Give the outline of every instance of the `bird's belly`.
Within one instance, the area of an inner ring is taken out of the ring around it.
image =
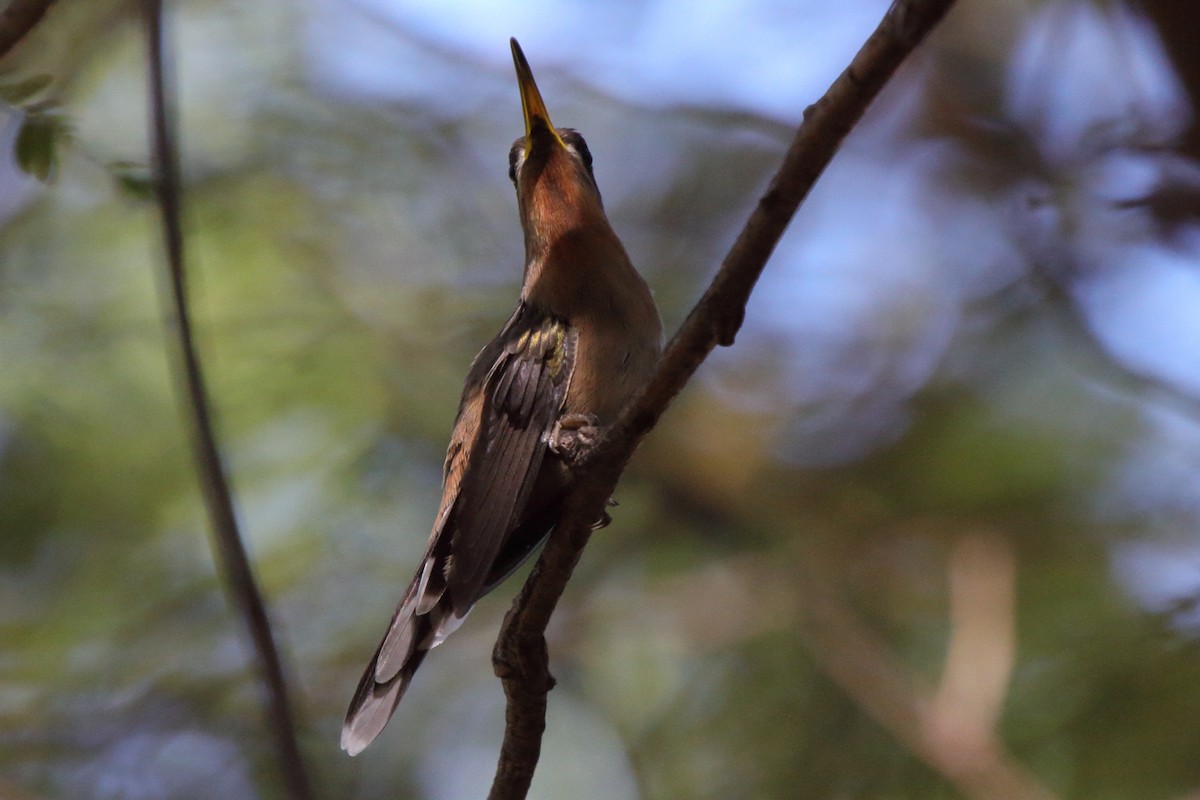
[[[581,330],[577,345],[576,362],[570,381],[564,409],[565,413],[591,414],[597,417],[602,425],[611,423],[632,394],[648,379],[658,359],[659,349],[658,340],[644,341],[638,337],[630,336],[624,327],[606,330]]]

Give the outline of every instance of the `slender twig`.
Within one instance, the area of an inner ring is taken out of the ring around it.
[[[42,18],[55,0],[11,0],[0,12],[0,58],[4,57]]]
[[[310,800],[313,794],[299,748],[294,720],[290,709],[284,672],[261,593],[257,586],[236,519],[231,491],[217,444],[206,386],[195,344],[188,303],[181,218],[180,170],[175,137],[173,91],[164,74],[162,0],[143,0],[143,10],[146,29],[151,108],[152,143],[158,201],[170,280],[174,332],[178,342],[180,394],[186,401],[196,466],[213,535],[214,555],[223,574],[229,595],[247,628],[265,686],[268,724],[275,742],[277,761],[290,796],[299,800]]]
[[[846,136],[899,65],[950,8],[954,0],[897,0],[851,63],[820,100],[808,110],[778,173],[746,224],[710,286],[671,341],[652,380],[622,413],[581,470],[564,514],[506,618],[493,655],[496,673],[502,680],[507,700],[505,735],[489,800],[525,798],[540,753],[547,694],[552,685],[544,635],[551,615],[590,536],[590,522],[598,518],[634,450],[715,346],[733,344],[752,288],[790,220]]]

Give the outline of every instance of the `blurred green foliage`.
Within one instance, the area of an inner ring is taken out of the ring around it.
[[[879,723],[814,649],[803,585],[828,585],[913,679],[937,685],[953,637],[950,556],[965,534],[989,529],[1015,554],[1015,650],[998,733],[1010,757],[1061,798],[1178,798],[1200,786],[1200,653],[1185,611],[1140,604],[1117,564],[1122,544],[1194,539],[1194,516],[1133,501],[1113,488],[1131,452],[1158,442],[1162,409],[1195,420],[1195,398],[1149,386],[1099,349],[1060,297],[1000,278],[962,316],[920,380],[889,373],[913,319],[883,319],[823,370],[798,368],[794,347],[752,316],[737,345],[708,364],[641,449],[619,490],[615,524],[595,537],[550,631],[558,688],[534,795],[629,798],[957,798],[963,789]],[[520,119],[502,39],[493,62],[459,64],[415,31],[387,30],[428,74],[486,87],[470,107],[349,96],[320,81],[308,5],[190,0],[170,8],[180,78],[189,266],[202,347],[248,541],[296,684],[307,752],[324,797],[482,797],[502,728],[501,692],[488,664],[491,643],[520,575],[482,603],[466,626],[431,657],[387,733],[356,761],[337,751],[337,733],[350,692],[420,553],[437,503],[443,449],[467,365],[515,302],[523,247],[503,161]],[[159,246],[146,164],[140,32],[128,3],[63,4],[6,63],[0,96],[11,109],[43,96],[58,106],[9,112],[14,162],[50,186],[11,174],[2,183],[14,201],[0,231],[0,794],[79,798],[278,797],[252,664],[213,565],[164,337]],[[671,331],[698,295],[785,146],[789,124],[717,108],[638,108],[556,77],[531,54],[555,118],[587,133],[611,218],[651,283]],[[1006,57],[980,20],[1011,20],[1010,3],[982,2],[943,31],[924,75],[908,74],[867,129],[884,130],[909,93],[935,86],[913,139],[938,140],[981,101],[956,82],[955,56],[998,83]],[[964,190],[989,211],[1008,152],[975,143],[996,169],[955,173],[946,204]],[[842,156],[887,181],[868,133]],[[853,458],[808,460],[824,443],[861,441]],[[865,395],[888,401],[882,412],[846,389],[860,366],[871,375]],[[821,215],[811,212],[790,237],[822,241]],[[837,214],[857,219],[861,205],[827,206]],[[789,270],[786,245],[771,270]]]

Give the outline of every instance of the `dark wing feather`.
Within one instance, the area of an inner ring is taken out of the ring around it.
[[[574,334],[563,322],[538,314],[525,305],[508,331],[504,349],[485,381],[480,440],[475,450],[455,506],[451,547],[453,556],[445,577],[456,614],[464,614],[480,596],[497,557],[511,531],[519,524],[547,451],[547,439],[563,407],[574,357]]]
[[[445,463],[442,500],[425,555],[354,695],[342,731],[342,745],[352,756],[366,747],[385,726],[427,652],[455,629],[476,600],[524,560],[556,519],[557,502],[527,509],[547,448],[546,440],[562,408],[574,363],[575,334],[564,324],[522,303],[496,338],[476,357],[468,376]]]

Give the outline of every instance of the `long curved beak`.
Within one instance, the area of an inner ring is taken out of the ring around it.
[[[549,132],[560,145],[563,143],[551,121],[530,67],[520,46],[515,38],[510,38],[510,41],[522,103],[527,144],[532,144],[533,133],[537,128],[542,127]]]

